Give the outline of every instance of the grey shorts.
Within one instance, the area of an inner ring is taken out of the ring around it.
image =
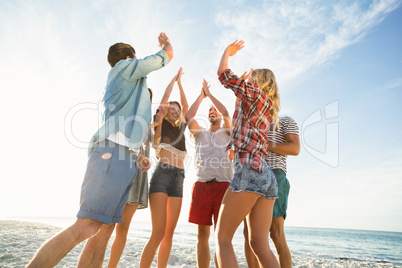
[[[96,145],[89,157],[85,177],[82,186],[80,208],[77,217],[82,218],[86,218],[101,222],[105,224],[117,223],[122,222],[122,216],[126,203],[132,183],[137,171],[136,163],[137,155],[128,150],[128,148],[107,140]]]
[[[142,172],[141,168],[138,169],[138,170],[131,188],[127,202],[127,204],[138,204],[138,208],[136,209],[143,209],[148,207],[148,176],[147,172]]]
[[[264,197],[270,199],[276,199],[278,196],[278,187],[276,179],[274,174],[265,161],[264,160],[262,173],[256,170],[251,168],[247,165],[240,163],[240,161],[235,159],[234,166],[234,177],[229,187],[235,192],[243,191],[256,193],[260,194]]]
[[[159,162],[156,167],[151,179],[149,193],[153,193],[162,192],[167,194],[171,197],[183,197],[183,185],[185,174],[184,169],[179,168],[169,165],[165,163]]]

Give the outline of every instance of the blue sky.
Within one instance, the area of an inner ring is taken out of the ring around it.
[[[111,1],[5,1],[0,4],[0,59],[1,110],[3,127],[0,138],[4,141],[2,158],[3,168],[0,184],[0,217],[74,217],[78,209],[80,189],[86,163],[86,144],[99,126],[99,106],[109,68],[106,60],[107,48],[117,42],[127,42],[134,46],[140,58],[158,52],[157,35],[164,30],[170,38],[175,52],[174,60],[165,68],[148,76],[148,84],[154,91],[154,109],[167,84],[180,67],[184,68],[183,84],[190,104],[198,97],[203,77],[212,84],[211,92],[224,103],[232,114],[234,106],[234,95],[218,83],[216,72],[220,57],[225,47],[236,39],[245,39],[245,48],[229,61],[229,66],[239,75],[249,68],[269,67],[276,75],[281,97],[281,113],[292,116],[298,122],[301,132],[302,149],[298,157],[289,157],[288,171],[291,187],[287,226],[298,226],[402,231],[402,167],[401,118],[402,82],[402,10],[400,1],[393,0],[371,1],[298,1],[206,1],[194,3],[186,1],[120,1],[118,6]],[[180,222],[186,222],[191,188],[194,179],[193,157],[187,161],[184,203]],[[204,123],[209,103],[205,101],[199,109],[200,121]],[[135,216],[149,221],[149,210],[142,210]],[[174,89],[171,99],[179,99],[178,90]],[[189,155],[193,152],[192,141],[188,138]]]

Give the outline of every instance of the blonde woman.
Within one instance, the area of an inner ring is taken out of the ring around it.
[[[179,216],[182,204],[184,173],[184,160],[186,156],[186,152],[184,132],[186,127],[184,120],[184,116],[188,110],[188,105],[184,91],[181,83],[182,69],[181,67],[177,74],[168,85],[162,98],[161,102],[154,119],[155,128],[154,145],[159,162],[156,167],[150,182],[149,196],[152,224],[152,231],[151,236],[143,251],[141,258],[140,267],[150,267],[158,247],[158,267],[167,267],[172,245],[172,240],[174,232]],[[181,104],[175,101],[168,101],[169,97],[176,81],[180,91],[180,98]]]
[[[234,166],[234,177],[223,199],[218,219],[216,236],[218,263],[220,268],[231,267],[238,267],[232,244],[232,239],[237,228],[246,217],[249,228],[249,243],[261,267],[279,267],[278,262],[269,247],[268,236],[272,219],[273,207],[278,194],[278,188],[275,176],[265,160],[267,154],[268,132],[270,124],[277,122],[279,107],[279,96],[274,74],[269,69],[256,69],[252,71],[247,81],[235,75],[228,67],[228,59],[244,47],[244,41],[236,41],[225,48],[218,70],[219,79],[222,84],[233,91],[237,98],[233,122],[233,128],[231,136],[235,151]]]

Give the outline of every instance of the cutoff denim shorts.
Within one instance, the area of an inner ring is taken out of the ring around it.
[[[233,192],[238,192],[243,191],[261,194],[264,197],[268,199],[276,199],[278,196],[278,185],[274,174],[265,161],[263,159],[263,168],[262,172],[253,169],[247,165],[240,163],[241,160],[235,159],[234,164],[234,177],[230,185]]]
[[[82,218],[86,218],[101,222],[105,224],[117,223],[122,222],[122,216],[137,169],[136,165],[137,155],[127,148],[107,140],[96,145],[89,157],[85,177],[82,186],[80,208],[77,217]]]
[[[149,193],[153,193],[162,192],[168,194],[169,197],[183,197],[183,185],[185,174],[184,169],[179,168],[169,165],[165,163],[159,162],[156,167],[151,179]]]

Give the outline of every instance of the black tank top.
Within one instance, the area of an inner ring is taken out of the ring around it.
[[[184,133],[186,126],[186,124],[182,122],[180,126],[181,127],[176,127],[171,124],[168,120],[164,119],[163,119],[162,123],[161,136],[161,143],[164,143],[169,144],[175,148],[181,151],[186,151],[185,138]],[[156,114],[159,111],[157,110]],[[155,115],[154,118],[155,120]]]

